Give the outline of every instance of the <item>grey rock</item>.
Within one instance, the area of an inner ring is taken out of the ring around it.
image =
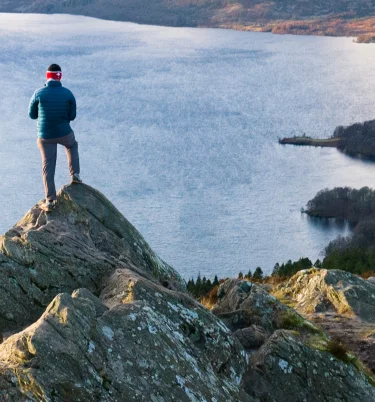
[[[83,287],[95,294],[99,294],[102,279],[118,268],[129,269],[150,280],[174,289],[185,290],[185,283],[176,271],[155,254],[141,235],[101,193],[86,185],[68,185],[59,190],[57,208],[48,215],[40,209],[40,204],[35,206],[10,230],[0,237],[0,281],[1,285],[0,300],[0,332],[19,329],[35,321],[57,293],[66,292],[70,293],[75,289]]]
[[[100,300],[100,299],[93,295],[91,292],[84,288],[82,288],[75,290],[72,294],[73,299],[74,298],[79,298],[86,299],[92,302],[95,308],[96,313],[96,317],[99,317],[103,315],[108,309]]]
[[[262,327],[255,325],[251,326],[243,329],[236,330],[233,335],[240,341],[244,348],[249,349],[259,348],[266,340],[270,335]]]
[[[75,292],[75,298],[65,293],[57,295],[40,319],[25,330],[8,338],[0,347],[0,378],[13,379],[13,384],[0,389],[0,400],[25,401],[142,401],[195,401],[210,400],[225,401],[230,400],[254,401],[241,390],[240,383],[246,367],[245,355],[240,345],[225,326],[208,311],[191,299],[190,308],[180,302],[178,295],[174,296],[160,287],[156,295],[149,295],[160,300],[156,305],[134,299],[126,303],[114,305],[111,309],[98,316],[98,301],[81,292]],[[155,291],[152,285],[144,288],[144,294]],[[23,393],[15,393],[14,388],[19,388]]]
[[[366,376],[352,364],[347,364],[324,351],[316,350],[305,345],[296,337],[286,330],[277,330],[268,340],[250,359],[250,365],[245,377],[245,391],[265,402],[364,402],[375,401],[375,389],[369,382]]]

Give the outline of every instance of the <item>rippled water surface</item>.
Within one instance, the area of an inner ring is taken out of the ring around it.
[[[288,147],[277,144],[278,137],[304,133],[318,137],[328,137],[336,126],[375,118],[375,45],[357,45],[349,38],[329,38],[285,36],[224,30],[156,27],[97,20],[85,17],[0,14],[0,204],[2,212],[0,231],[5,233],[43,194],[35,125],[27,116],[28,102],[34,90],[43,85],[44,71],[53,61],[63,66],[63,83],[75,93],[78,104],[78,117],[73,126],[80,146],[82,173],[85,182],[101,190],[141,232],[158,254],[187,277],[198,275],[233,275],[260,266],[269,273],[275,263],[306,256],[316,260],[329,240],[348,231],[345,225],[313,220],[300,213],[300,209],[320,189],[337,186],[375,186],[375,163],[352,159],[333,149]],[[68,181],[65,154],[60,149],[56,181],[59,186]]]

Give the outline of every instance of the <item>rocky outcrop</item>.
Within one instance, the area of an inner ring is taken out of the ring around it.
[[[300,312],[306,315],[315,313],[332,312],[354,317],[355,316],[364,321],[375,323],[375,286],[371,281],[367,281],[357,276],[347,272],[339,270],[313,269],[300,271],[288,281],[277,288],[275,294],[278,298],[288,299],[295,304],[295,309]]]
[[[285,283],[278,286],[274,293],[277,297],[294,305],[298,311],[334,339],[343,343],[353,353],[375,374],[375,338],[370,335],[374,332],[375,316],[375,287],[373,279],[364,280],[357,276],[344,271],[319,269],[314,269],[300,271]]]
[[[57,208],[50,214],[41,211],[39,205],[33,207],[20,222],[2,237],[0,274],[3,291],[0,295],[0,312],[2,329],[6,331],[26,324],[32,324],[7,338],[0,346],[0,401],[86,401],[154,401],[256,401],[242,390],[242,378],[247,368],[246,355],[239,341],[221,321],[187,294],[184,282],[174,270],[155,255],[140,234],[99,192],[85,185],[65,186],[59,193]],[[38,320],[31,322],[45,306],[48,306]]]
[[[248,394],[265,402],[310,402],[333,401],[362,402],[375,400],[375,389],[364,372],[366,368],[352,355],[339,344],[339,346],[320,329],[293,309],[282,303],[257,284],[238,279],[229,279],[222,283],[218,290],[218,301],[212,310],[232,329],[250,357],[249,365],[244,378],[244,388]]]
[[[295,330],[302,334],[313,334],[320,331],[291,308],[282,303],[257,284],[245,280],[235,279],[229,279],[220,285],[218,292],[218,303],[213,307],[212,312],[222,319],[230,329],[234,331],[243,330],[235,333],[242,339],[248,339],[249,336],[256,338],[258,343],[265,338],[260,335],[259,326],[269,335],[278,329],[290,329]],[[250,340],[245,340],[244,346]]]
[[[34,207],[10,230],[0,237],[0,332],[18,329],[36,320],[55,296],[62,292],[70,293],[77,288],[84,287],[98,295],[102,286],[102,281],[116,269],[128,269],[151,281],[169,288],[185,290],[185,283],[174,269],[156,256],[142,236],[101,193],[86,185],[70,185],[62,188],[58,195],[58,208],[48,215],[40,209],[40,203]]]
[[[366,402],[375,400],[375,389],[369,382],[365,375],[352,364],[348,364],[334,357],[327,352],[314,349],[303,344],[298,338],[287,331],[280,330],[275,332],[256,354],[252,356],[250,360],[251,366],[245,376],[245,391],[265,402],[277,401],[298,402],[332,402],[347,401]],[[252,384],[257,384],[256,388]]]

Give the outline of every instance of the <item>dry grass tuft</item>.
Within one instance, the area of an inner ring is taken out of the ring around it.
[[[219,285],[218,285],[214,287],[208,293],[208,294],[202,297],[201,301],[200,301],[202,305],[211,310],[217,302],[218,298],[217,293],[218,293]]]

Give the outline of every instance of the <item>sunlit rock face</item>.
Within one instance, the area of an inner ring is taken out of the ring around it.
[[[0,296],[1,327],[7,339],[0,345],[0,401],[178,401],[255,401],[242,390],[242,379],[247,367],[246,355],[239,341],[218,318],[185,293],[185,284],[175,270],[157,257],[137,231],[101,193],[86,185],[69,185],[59,191],[57,208],[49,214],[41,211],[39,204],[32,208],[20,222],[2,237],[0,272],[3,290]],[[9,336],[9,332],[26,327],[22,331]]]
[[[281,302],[257,284],[245,280],[235,279],[228,279],[220,285],[218,292],[218,303],[213,307],[212,312],[222,319],[233,331],[245,329],[248,334],[253,333],[259,342],[263,337],[257,337],[261,334],[258,327],[262,327],[264,331],[270,335],[277,329],[289,329],[297,331],[301,334],[308,336],[316,333],[318,329],[294,310]]]
[[[339,270],[314,269],[300,271],[284,284],[280,285],[276,292],[279,297],[287,298],[294,303],[297,310],[304,314],[331,312],[358,318],[367,322],[375,323],[375,286],[371,280],[367,281],[351,273]]]

